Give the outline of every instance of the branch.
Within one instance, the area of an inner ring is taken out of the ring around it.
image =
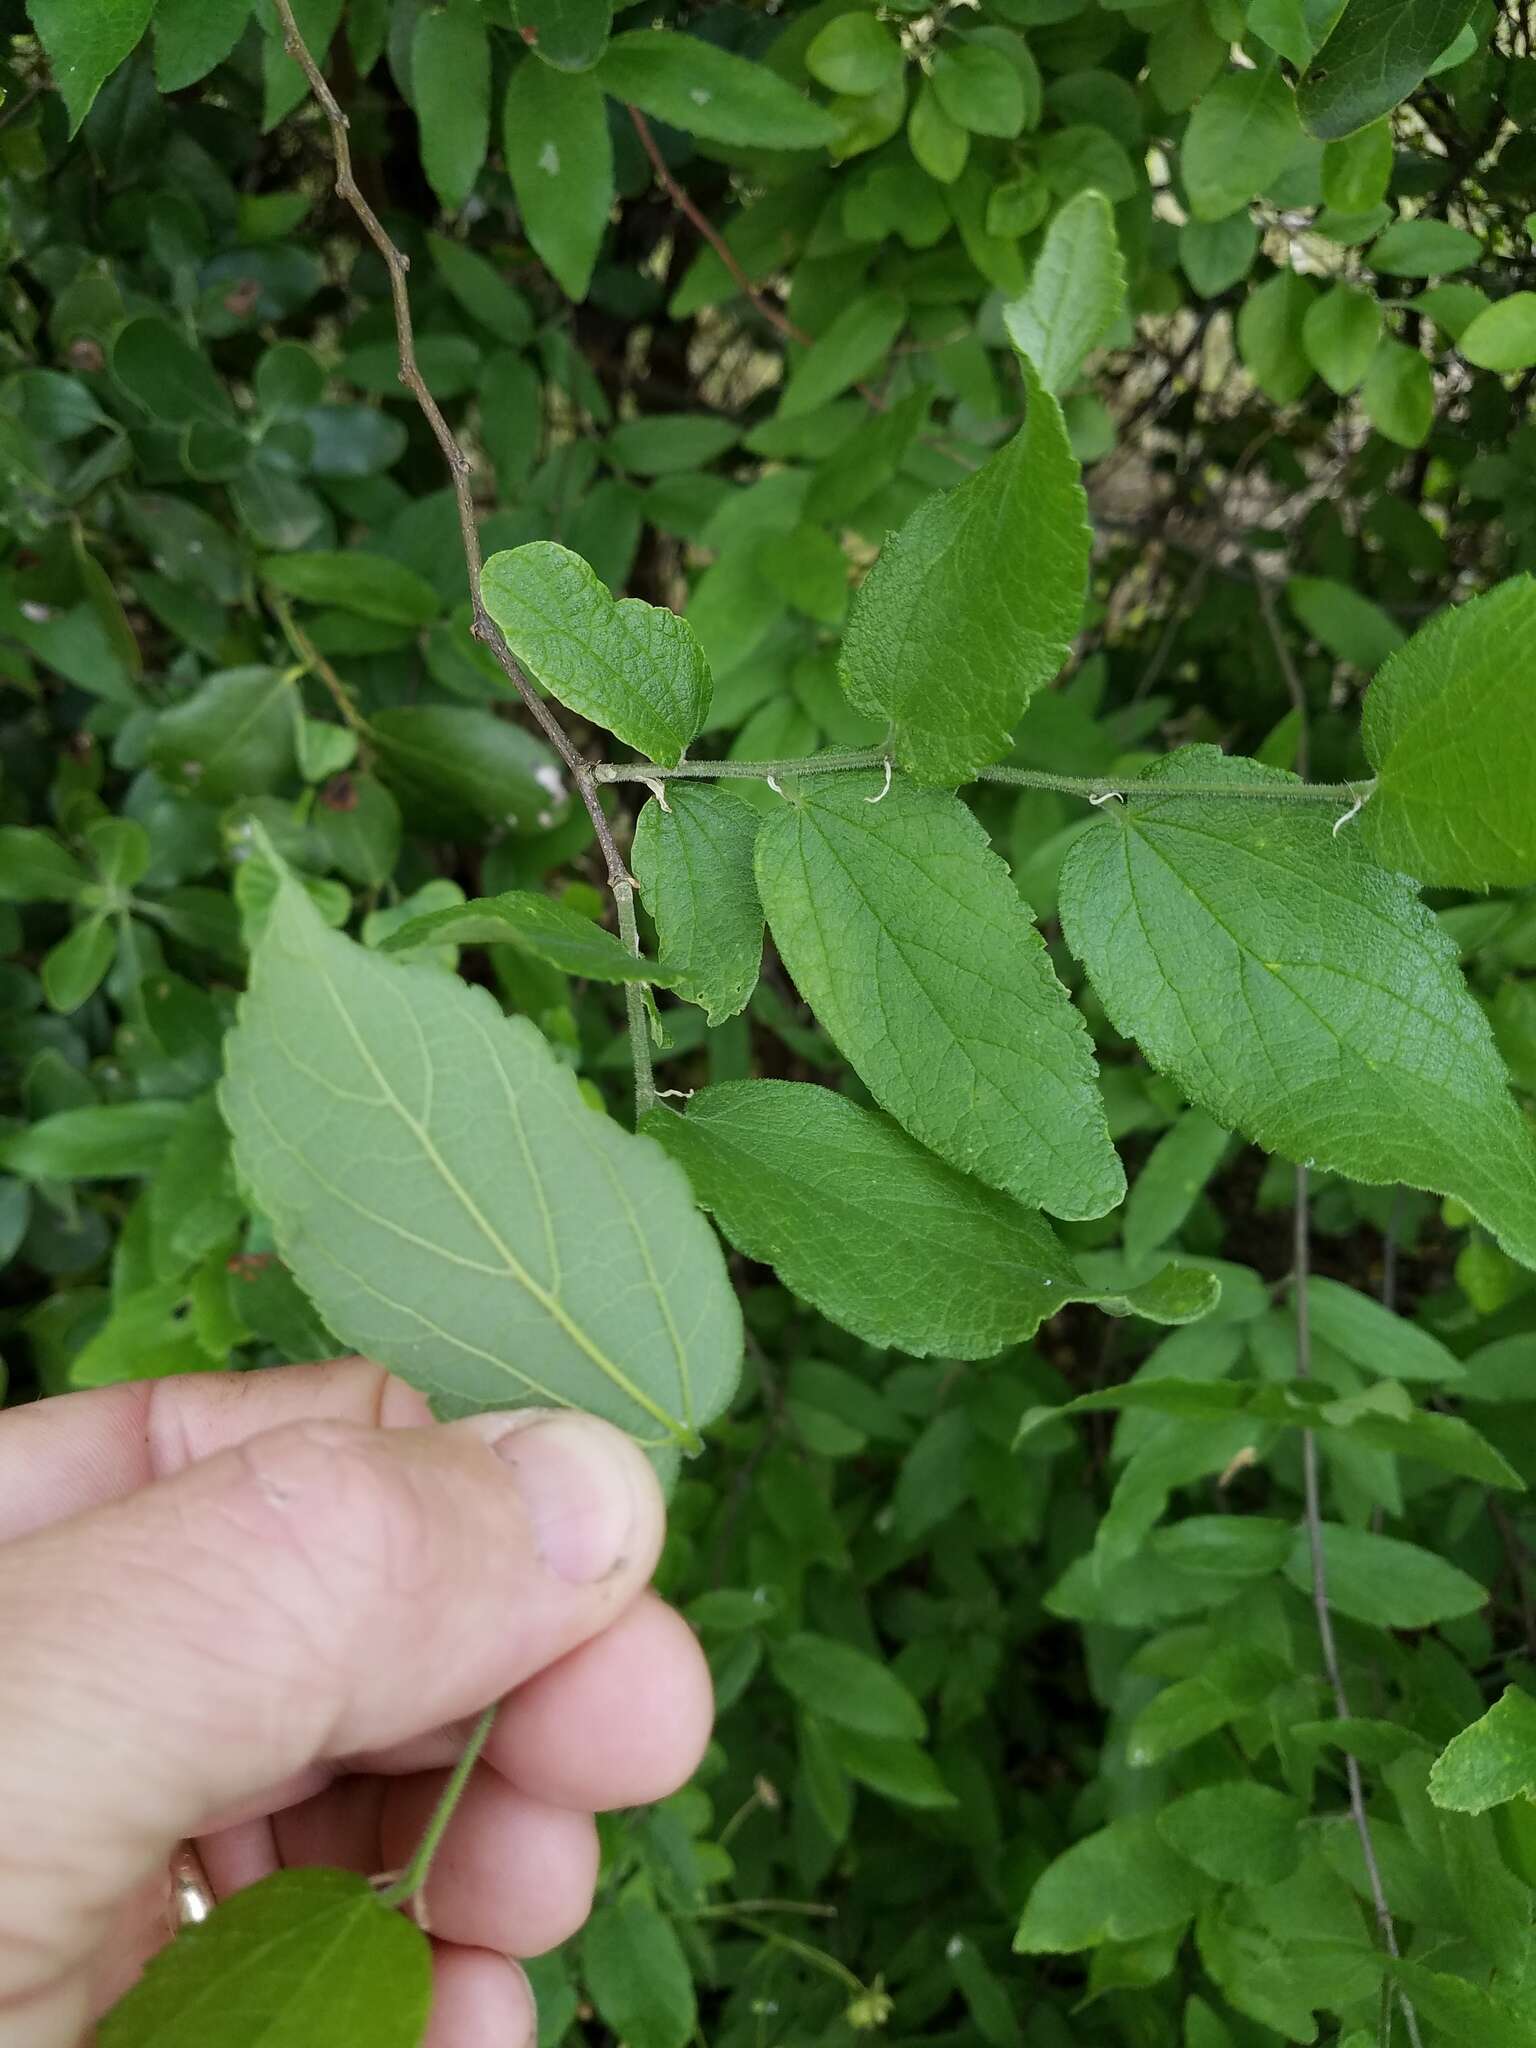
[[[1314,1430],[1303,1430],[1304,1517],[1311,1563],[1313,1602],[1324,1668],[1339,1719],[1348,1720],[1352,1713],[1339,1658],[1328,1593],[1317,1438]],[[1296,1377],[1311,1378],[1311,1340],[1308,1283],[1310,1269],[1309,1172],[1304,1165],[1295,1169],[1292,1299],[1296,1325]],[[1359,1764],[1352,1752],[1343,1752],[1350,1811],[1360,1840],[1362,1856],[1378,1928],[1387,1954],[1397,1960],[1400,1950],[1370,1827]],[[1423,2048],[1415,2010],[1406,1995],[1397,1991],[1412,2048]],[[1383,2007],[1390,2026],[1390,2001]]]
[[[1296,773],[1304,780],[1308,776],[1310,761],[1310,743],[1308,705],[1304,687],[1285,638],[1277,613],[1273,591],[1269,579],[1254,561],[1253,575],[1258,604],[1290,699],[1298,719],[1298,733],[1295,751]]]
[[[471,600],[474,636],[489,648],[528,712],[564,763],[591,820],[626,945],[638,956],[640,949],[633,902],[635,884],[620,853],[598,795],[592,771],[518,663],[483,602],[480,587],[482,556],[470,480],[471,465],[418,368],[407,284],[408,258],[394,243],[354,180],[347,118],[303,38],[289,0],[273,0],[287,52],[302,69],[331,129],[336,194],[349,206],[384,261],[389,274],[399,361],[399,378],[412,395],[442,451],[452,478]],[[649,1077],[649,1043],[634,1041],[638,1114],[642,1070]],[[629,1018],[632,1039],[647,1019],[631,996]]]
[[[642,112],[631,103],[627,108],[638,137],[661,184],[677,208],[709,245],[742,293],[764,319],[782,335],[808,348],[814,338],[792,321],[756,287],[726,241],[671,173]],[[868,385],[860,382],[855,387],[871,406],[880,412],[889,409],[885,398]]]
[[[1247,801],[1355,806],[1366,801],[1375,789],[1374,779],[1361,784],[1229,783],[1140,784],[1104,778],[1062,775],[1004,765],[981,768],[972,780],[1021,788],[1040,789],[1080,797],[1094,804],[1160,802],[1176,797]],[[694,761],[667,768],[645,763],[599,763],[590,771],[596,784],[639,783],[653,785],[670,780],[701,779],[743,779],[775,782],[782,776],[810,776],[886,768],[891,759],[883,749],[865,750],[761,761]]]

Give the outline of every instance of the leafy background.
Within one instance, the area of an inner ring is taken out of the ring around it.
[[[968,805],[1011,871],[971,866],[977,926],[1038,923],[1096,1045],[1106,1124],[1131,1186],[1049,1203],[1082,1288],[1119,1309],[1170,1250],[1220,1301],[1174,1333],[1140,1314],[1001,1299],[989,1257],[1052,1268],[1013,1206],[928,1158],[901,1221],[867,1201],[914,1152],[871,1110],[846,950],[817,968],[785,841],[845,833],[880,772],[790,810],[752,765],[884,745],[919,767],[965,716],[1010,738],[1003,767],[1110,791],[1173,747],[1211,745],[1334,784],[1362,784],[1393,738],[1368,681],[1449,600],[1498,591],[1394,665],[1397,690],[1457,679],[1426,762],[1393,757],[1410,798],[1484,721],[1450,835],[1286,809],[1278,843],[1363,902],[1384,885],[1366,850],[1434,885],[1421,914],[1402,884],[1386,922],[1414,939],[1411,988],[1471,986],[1520,1098],[1536,1096],[1536,720],[1528,677],[1536,542],[1533,21],[1525,5],[1417,0],[1032,0],[610,15],[602,0],[299,0],[296,16],[348,116],[357,186],[407,256],[421,375],[466,449],[486,554],[554,542],[611,588],[686,615],[714,679],[695,753],[750,772],[673,791],[670,832],[635,781],[604,785],[606,812],[650,902],[684,906],[645,942],[687,965],[653,1054],[660,1087],[721,1089],[663,1135],[729,1233],[747,1337],[743,1389],[677,1482],[663,1583],[703,1634],[721,1702],[719,1737],[696,1786],[607,1826],[601,1905],[583,1940],[535,1965],[543,2037],[661,2048],[851,2040],[1260,2048],[1265,2042],[1532,2044],[1536,1613],[1522,1485],[1536,1467],[1533,1239],[1464,1122],[1411,1155],[1389,1144],[1402,1091],[1359,1078],[1366,1183],[1315,1169],[1302,1110],[1246,1145],[1142,997],[1107,910],[1110,833],[1076,791],[980,781]],[[402,933],[544,1035],[565,1087],[629,1119],[633,992],[603,946],[605,862],[569,777],[475,636],[456,506],[440,447],[400,382],[387,267],[332,190],[331,139],[265,0],[8,0],[0,162],[10,259],[3,319],[0,874],[0,1323],[12,1400],[164,1371],[252,1367],[336,1348],[236,1178],[215,1093],[251,947],[272,917],[275,847],[320,922],[377,950]],[[890,695],[839,688],[835,657],[853,592],[892,530],[1050,417],[1031,383],[1056,392],[1093,527],[1086,620],[1059,600],[1080,519],[1073,466],[1027,470],[993,544],[933,598],[926,665],[902,681],[850,630],[844,657]],[[688,722],[562,686],[532,653],[584,758],[614,754],[603,727],[664,764]],[[987,644],[975,596],[1003,554],[1040,566],[1019,632]],[[1334,1671],[1319,1639],[1303,1503],[1317,1489]],[[986,694],[1026,643],[1039,692],[1020,721]],[[733,1117],[736,1171],[714,1187],[706,1117]],[[519,891],[494,944],[454,906]],[[931,796],[900,779],[875,819],[913,819]],[[1201,886],[1241,893],[1249,869],[1216,851]],[[876,867],[863,878],[894,928],[903,890]],[[1167,804],[1136,830],[1147,849],[1177,830]],[[1283,885],[1257,878],[1248,913],[1285,908]],[[973,677],[936,715],[928,681]],[[820,1204],[773,1168],[791,1150]],[[999,755],[977,740],[950,779]]]

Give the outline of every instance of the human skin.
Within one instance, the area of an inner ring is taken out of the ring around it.
[[[663,1798],[692,1775],[708,1738],[712,1705],[706,1667],[686,1624],[647,1589],[665,1530],[662,1498],[648,1462],[622,1434],[587,1416],[525,1412],[435,1425],[421,1396],[364,1360],[137,1383],[20,1407],[0,1418],[0,2029],[8,2048],[74,2048],[165,1939],[166,1866],[179,1841],[192,1838],[219,1897],[286,1866],[326,1863],[372,1875],[406,1863],[472,1719],[492,1699],[505,1702],[434,1866],[426,1897],[436,1965],[431,2048],[528,2048],[536,2034],[527,1983],[513,1958],[538,1954],[575,1932],[590,1911],[598,1859],[594,1813]]]

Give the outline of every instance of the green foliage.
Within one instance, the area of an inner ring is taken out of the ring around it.
[[[1029,0],[612,12],[607,0],[297,0],[296,24],[340,104],[357,189],[400,254],[427,414],[402,374],[391,266],[337,190],[332,135],[270,0],[11,4],[0,184],[11,284],[0,319],[0,1262],[0,1340],[14,1397],[366,1348],[427,1388],[442,1412],[552,1398],[598,1408],[653,1449],[673,1491],[662,1591],[685,1608],[711,1659],[720,1735],[695,1784],[650,1812],[603,1820],[598,1910],[586,1934],[533,1966],[543,2048],[843,2048],[857,2034],[958,2048],[1529,2046],[1532,2021],[1531,1475],[1536,1474],[1536,748],[1531,237],[1536,43],[1514,0]],[[103,2041],[420,2039],[421,1941],[355,1879],[300,1872],[255,1889],[177,1945],[105,2024]]]
[[[430,1945],[415,1924],[385,1906],[365,1878],[331,1869],[284,1870],[246,1889],[216,1916],[191,1929],[158,1956],[135,1989],[104,2021],[99,2036],[104,2048],[177,2047],[208,2041],[210,2023],[232,2048],[306,2048],[323,2039],[365,2038],[379,2048],[410,2048],[419,2039],[431,2001]]]

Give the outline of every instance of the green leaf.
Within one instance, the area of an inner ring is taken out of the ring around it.
[[[567,297],[578,302],[585,299],[614,199],[613,153],[602,91],[591,72],[570,75],[528,56],[517,66],[508,85],[504,108],[504,148],[508,171],[527,239]]]
[[[799,417],[824,405],[881,365],[906,321],[906,302],[891,292],[879,291],[859,295],[844,307],[791,368],[779,409],[779,418]]]
[[[7,824],[0,827],[0,903],[65,902],[74,900],[89,883],[89,876],[73,855],[45,831]]]
[[[1164,1688],[1137,1713],[1126,1734],[1126,1759],[1133,1769],[1147,1769],[1217,1732],[1261,1706],[1285,1672],[1285,1667],[1269,1653],[1239,1642],[1217,1645],[1195,1673]]]
[[[1322,191],[1325,204],[1342,215],[1367,215],[1386,199],[1393,169],[1394,153],[1390,122],[1383,118],[1349,136],[1330,141],[1324,147],[1321,170]]]
[[[873,1736],[832,1723],[825,1728],[827,1744],[836,1762],[853,1778],[890,1801],[922,1811],[945,1810],[959,1804],[928,1752],[913,1742]]]
[[[199,421],[223,426],[232,418],[230,401],[207,356],[191,345],[183,332],[158,315],[146,314],[126,322],[115,334],[112,349],[112,371],[116,382],[158,422],[183,427]]]
[[[578,72],[590,69],[600,58],[611,30],[612,0],[513,0],[513,15],[518,29],[542,61],[560,71]]]
[[[778,150],[813,150],[836,143],[839,131],[833,118],[764,65],[753,63],[696,36],[649,28],[622,32],[610,41],[595,74],[604,91],[687,133],[729,146]]]
[[[803,1631],[771,1644],[770,1661],[776,1679],[800,1704],[824,1720],[873,1737],[896,1740],[922,1740],[928,1726],[921,1706],[893,1672],[873,1657],[849,1643]]]
[[[341,776],[317,793],[310,820],[311,832],[325,863],[362,888],[379,889],[390,879],[401,849],[402,821],[398,804],[388,788],[371,774]],[[338,728],[323,726],[322,731],[335,732]]]
[[[1449,1742],[1434,1763],[1429,1778],[1429,1793],[1437,1806],[1460,1813],[1479,1814],[1517,1798],[1536,1795],[1536,1700],[1517,1686],[1508,1686],[1493,1707]]]
[[[1073,1845],[1051,1863],[1030,1892],[1013,1944],[1016,1951],[1033,1954],[1066,1953],[1096,1947],[1107,1941],[1130,1941],[1183,1925],[1198,1908],[1209,1886],[1199,1872],[1163,1840],[1152,1814],[1117,1820]]]
[[[632,420],[618,425],[608,437],[608,450],[620,467],[643,476],[669,475],[703,468],[736,443],[740,432],[735,422],[718,415],[676,413]]]
[[[1428,883],[1480,888],[1496,883],[1519,887],[1536,881],[1536,692],[1528,657],[1536,624],[1536,580],[1519,576],[1434,618],[1379,672],[1366,698],[1363,718],[1364,744],[1379,783],[1358,824],[1366,842],[1380,859]]]
[[[1373,1297],[1325,1276],[1310,1277],[1307,1290],[1312,1332],[1361,1369],[1377,1377],[1423,1382],[1442,1389],[1465,1377],[1465,1368],[1445,1346],[1427,1330],[1395,1314]]]
[[[481,590],[485,605],[519,660],[561,703],[610,731],[653,761],[675,767],[705,721],[712,693],[709,665],[690,624],[675,612],[634,599],[615,600],[582,558],[555,542],[539,541],[491,556],[481,573]]]
[[[597,1908],[582,1939],[581,1950],[585,1984],[598,2014],[615,2039],[629,2044],[629,2048],[687,2048],[695,2033],[697,2014],[691,1967],[670,1921],[648,1902],[632,1896]]]
[[[1480,1610],[1488,1600],[1487,1590],[1477,1581],[1430,1550],[1397,1539],[1335,1524],[1324,1524],[1322,1535],[1329,1604],[1339,1613],[1374,1627],[1421,1629]],[[1285,1574],[1300,1592],[1310,1595],[1313,1588],[1312,1564],[1306,1532],[1298,1531]]]
[[[907,138],[913,158],[930,177],[943,184],[950,184],[960,177],[968,158],[970,146],[969,132],[945,113],[930,79],[922,77],[908,117]]]
[[[1434,1971],[1425,1965],[1404,1958],[1387,1960],[1384,1967],[1406,1996],[1412,1999],[1416,2012],[1432,2023],[1440,2039],[1455,2048],[1536,2048],[1536,2030],[1524,2001],[1516,2008],[1494,1997],[1488,1990],[1461,1977]]]
[[[1046,388],[1056,393],[1072,380],[1087,355],[1112,329],[1124,306],[1126,281],[1110,204],[1101,193],[1090,189],[1078,193],[1052,218],[1024,295],[1004,305],[1004,320],[1013,345],[1033,362]]]
[[[1382,316],[1379,304],[1373,295],[1341,283],[1309,303],[1302,326],[1303,348],[1309,361],[1335,394],[1345,395],[1359,387],[1369,369],[1382,334]]]
[[[505,1018],[489,995],[431,968],[392,963],[327,929],[303,892],[286,874],[252,963],[251,985],[229,1043],[222,1101],[242,1179],[273,1228],[281,1254],[338,1337],[429,1391],[452,1413],[531,1400],[590,1408],[651,1444],[696,1444],[698,1430],[730,1399],[741,1349],[739,1313],[721,1258],[676,1169],[650,1141],[629,1136],[583,1100],[574,1077],[525,1018]]]
[[[1386,612],[1348,586],[1327,578],[1295,577],[1286,584],[1286,601],[1308,632],[1335,656],[1369,672],[1375,669],[1405,643],[1403,633]]]
[[[45,955],[39,969],[45,996],[50,1008],[65,1015],[79,1008],[95,991],[106,974],[116,953],[116,932],[103,912],[80,923]]]
[[[490,137],[491,60],[486,27],[477,0],[447,0],[447,4],[430,5],[417,15],[411,55],[411,89],[419,127],[422,167],[444,211],[455,212],[467,201],[484,164]]]
[[[805,52],[805,67],[811,76],[834,92],[861,96],[875,94],[902,76],[906,63],[899,43],[888,27],[871,13],[855,12],[838,15],[817,32]]]
[[[1433,373],[1429,362],[1412,347],[1385,337],[1378,346],[1364,382],[1361,398],[1370,422],[1383,437],[1404,448],[1418,448],[1427,438],[1434,419],[1435,393]]]
[[[84,1180],[129,1178],[153,1173],[186,1108],[181,1101],[159,1100],[65,1109],[0,1139],[0,1169],[28,1180]]]
[[[266,32],[262,48],[263,84],[262,133],[272,132],[307,96],[310,88],[302,68],[287,52],[275,10],[263,10],[262,25]],[[323,72],[343,11],[343,0],[292,0],[294,15],[303,40]]]
[[[929,79],[942,110],[957,124],[975,134],[1006,139],[1017,136],[1025,125],[1026,111],[1023,84],[1018,70],[1003,53],[980,43],[958,43],[939,47],[933,58]]]
[[[787,1081],[729,1083],[695,1093],[684,1118],[662,1109],[644,1127],[686,1168],[697,1196],[737,1250],[774,1267],[791,1291],[866,1342],[923,1356],[984,1357],[1032,1335],[1044,1318],[1084,1290],[1069,1256],[1042,1217],[964,1176],[908,1137],[893,1123],[829,1090]]]
[[[1396,221],[1373,243],[1368,260],[1372,269],[1383,275],[1421,278],[1454,272],[1478,260],[1482,245],[1476,236],[1445,222],[1424,217]]]
[[[1237,339],[1241,359],[1266,397],[1277,407],[1289,405],[1302,395],[1311,380],[1312,368],[1305,342],[1306,321],[1316,293],[1309,279],[1287,268],[1272,276],[1245,298],[1237,317]]]
[[[1076,841],[1062,871],[1060,916],[1116,1028],[1138,1040],[1154,1065],[1173,1076],[1191,1102],[1271,1151],[1370,1183],[1405,1183],[1456,1196],[1525,1263],[1536,1263],[1536,1144],[1513,1100],[1486,1020],[1461,979],[1455,948],[1403,879],[1380,870],[1319,805],[1179,797],[1179,783],[1290,781],[1207,748],[1192,748],[1159,764],[1142,780],[1167,791],[1167,800],[1119,806]]]
[[[103,82],[133,49],[149,25],[155,0],[64,0],[27,0],[27,10],[48,58],[54,83],[63,97],[69,118],[69,133],[73,136],[85,119]]]
[[[1258,68],[1227,71],[1196,104],[1185,131],[1180,161],[1191,209],[1198,220],[1220,221],[1266,190],[1292,160],[1301,137],[1294,97],[1275,59]]]
[[[233,50],[251,16],[253,0],[153,0],[156,86],[162,94],[175,93],[202,79]]]
[[[1327,141],[1348,135],[1391,112],[1423,79],[1472,14],[1475,0],[1349,0],[1301,81],[1297,98],[1301,116],[1310,133]]]
[[[493,264],[466,245],[435,233],[427,236],[435,267],[463,309],[502,340],[517,348],[532,339],[534,327],[532,312],[521,294],[501,276]]]
[[[1465,328],[1457,341],[1461,355],[1475,366],[1507,375],[1536,365],[1536,293],[1518,290],[1481,311]]]
[[[877,1101],[909,1132],[956,1167],[1024,1201],[1070,1219],[1101,1215],[1121,1200],[1126,1182],[1108,1134],[1087,1027],[1060,984],[1016,886],[972,813],[954,796],[896,781],[885,795],[877,776],[841,775],[808,782],[761,826],[755,860],[759,891],[778,950],[796,985]]]
[[[1031,698],[1059,673],[1081,620],[1090,546],[1084,496],[1059,406],[1027,362],[1022,366],[1029,404],[1024,425],[1000,451],[953,491],[928,497],[890,537],[855,599],[840,658],[844,687],[856,710],[891,721],[894,760],[924,782],[957,784],[1000,756]]]
[[[294,761],[294,683],[279,670],[263,667],[243,667],[213,674],[188,698],[158,716],[149,737],[149,757],[167,779],[216,803],[271,790],[291,773]]]
[[[261,564],[262,579],[279,590],[309,602],[330,605],[390,624],[414,627],[432,622],[444,609],[435,588],[412,569],[390,557],[358,551],[316,551],[267,557]]]
[[[634,835],[630,862],[658,932],[660,961],[678,995],[703,1007],[712,1026],[721,1024],[744,1008],[759,978],[764,920],[753,871],[753,851],[760,821],[758,812],[727,789],[704,784],[672,783],[665,808],[654,799],[642,810]]]
[[[655,962],[632,954],[620,940],[571,907],[535,892],[511,891],[494,897],[474,899],[414,917],[384,940],[381,950],[387,953],[413,951],[432,947],[509,945],[557,967],[568,974],[611,983],[642,981],[670,986],[670,975]]]
[[[432,1968],[429,1941],[408,1917],[383,1905],[368,1879],[340,1870],[313,1868],[281,1871],[233,1894],[207,1921],[188,1927],[150,1961],[142,1978],[98,2026],[99,2048],[205,2048],[214,2035],[222,2048],[311,2048],[319,2041],[367,2040],[370,2048],[415,2048],[427,2023],[432,2000]]]
[[[1248,274],[1259,245],[1259,233],[1246,208],[1219,221],[1206,222],[1190,219],[1179,230],[1178,246],[1180,262],[1191,284],[1202,297],[1217,297]]]
[[[1157,1142],[1129,1191],[1124,1219],[1124,1246],[1127,1260],[1136,1266],[1179,1231],[1231,1143],[1230,1133],[1199,1110],[1186,1110]]]
[[[508,826],[529,830],[552,826],[569,798],[558,761],[542,742],[522,729],[483,710],[434,704],[389,707],[372,715],[369,734],[380,751],[379,771],[391,781],[407,811],[424,830],[460,841],[481,838],[485,826]]]

